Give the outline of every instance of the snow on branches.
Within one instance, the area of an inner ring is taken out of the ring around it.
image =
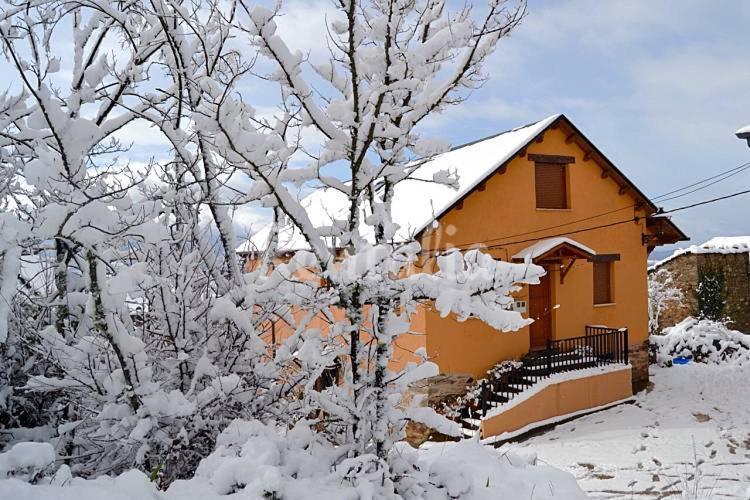
[[[447,253],[436,258],[434,273],[413,265],[424,256],[417,241],[399,239],[391,211],[395,185],[411,177],[421,158],[445,151],[445,143],[421,135],[419,127],[429,116],[458,103],[485,80],[484,64],[500,40],[518,26],[526,5],[492,1],[479,13],[466,6],[452,14],[443,1],[362,0],[337,2],[329,24],[329,59],[317,61],[290,49],[276,29],[282,5],[269,8],[244,2],[178,3],[167,0],[115,3],[98,0],[11,0],[0,15],[3,56],[19,78],[19,86],[0,96],[0,205],[3,209],[0,290],[0,374],[11,390],[0,393],[0,419],[7,428],[48,426],[59,454],[79,474],[100,474],[138,466],[167,482],[190,474],[212,449],[220,432],[237,418],[279,428],[309,426],[337,451],[336,464],[347,460],[383,478],[406,422],[412,418],[449,429],[452,424],[426,410],[399,407],[404,380],[414,379],[414,364],[397,374],[390,370],[394,338],[409,331],[412,314],[426,302],[461,319],[475,317],[502,331],[517,330],[528,322],[507,307],[519,284],[536,282],[542,270],[534,265],[499,262],[478,251]],[[255,252],[247,273],[237,254],[232,214],[241,207],[274,211],[267,247]],[[300,194],[332,189],[346,197],[345,208],[324,226],[311,216]],[[260,112],[249,103],[263,104],[253,90],[260,81],[281,95],[273,112]],[[306,250],[283,249],[282,231],[287,225],[303,238]],[[158,147],[139,155],[139,129],[159,138]],[[436,172],[431,181],[455,187],[455,172]],[[35,266],[46,285],[25,278],[24,266]],[[304,143],[312,134],[321,144]]]
[[[648,292],[649,330],[652,335],[660,334],[661,318],[662,313],[671,307],[680,305],[683,298],[683,292],[675,283],[672,274],[666,269],[660,269],[649,273],[648,281]]]

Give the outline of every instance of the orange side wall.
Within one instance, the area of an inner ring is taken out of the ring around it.
[[[418,349],[426,348],[426,338],[425,334],[427,314],[424,308],[418,308],[412,318],[410,331],[396,337],[393,346],[393,355],[389,366],[391,370],[398,372],[404,368],[408,362],[420,364],[423,358],[416,354]],[[293,334],[293,327],[280,319],[275,322],[272,330],[270,321],[262,326],[261,339],[270,344],[274,337],[277,345]],[[329,335],[331,324],[328,318],[319,313],[310,320],[307,326],[307,330],[318,329],[323,337]],[[343,321],[345,317],[344,310],[336,308],[330,308],[334,321]],[[297,271],[297,276],[302,280],[312,280],[316,277],[305,269]],[[305,317],[305,311],[294,309],[291,313],[296,325]],[[249,272],[255,270],[258,262],[252,259],[247,259],[244,264],[244,271]],[[362,345],[366,347],[368,336],[362,336]],[[374,368],[363,362],[363,369],[366,370]],[[283,263],[283,259],[276,259],[275,264]]]
[[[526,153],[572,156],[576,161],[568,167],[570,210],[545,210],[536,208],[534,181],[534,163],[520,156],[510,161],[504,173],[497,173],[485,181],[485,190],[476,190],[464,199],[462,205],[455,207],[439,218],[439,227],[426,232],[421,242],[425,249],[437,249],[495,239],[489,244],[508,243],[491,251],[494,256],[505,260],[535,242],[522,240],[549,237],[557,234],[620,221],[633,217],[635,200],[628,193],[620,194],[618,185],[611,179],[602,177],[602,169],[592,160],[584,160],[584,151],[573,142],[566,144],[566,133],[554,128],[546,132],[542,142],[532,142]],[[647,339],[647,249],[642,243],[641,233],[646,232],[644,220],[568,235],[600,254],[620,253],[620,261],[614,263],[614,305],[593,306],[593,263],[577,260],[561,285],[559,278],[559,269],[552,269],[552,303],[560,306],[552,312],[553,338],[558,339],[584,335],[586,325],[604,325],[612,327],[628,327],[631,346]],[[529,328],[509,333],[498,332],[476,320],[461,323],[450,318],[442,319],[429,309],[426,313],[427,352],[444,373],[468,373],[480,378],[495,362],[519,357],[529,349]],[[572,221],[618,209],[615,213],[576,223]],[[534,230],[558,225],[563,227],[529,234]],[[527,301],[529,291],[523,290],[517,297]]]
[[[501,413],[492,417],[485,418],[481,423],[481,437],[485,438],[519,430],[531,424],[557,417],[563,417],[584,410],[594,408],[625,399],[632,395],[631,384],[631,370],[627,366],[622,369],[555,383],[541,389],[536,394]]]

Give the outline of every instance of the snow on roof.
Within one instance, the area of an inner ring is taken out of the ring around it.
[[[513,260],[524,260],[527,258],[533,259],[542,255],[543,255],[556,247],[563,244],[568,244],[592,255],[596,255],[596,252],[590,248],[572,239],[565,237],[556,237],[542,240],[524,249],[512,256]]]
[[[471,191],[498,168],[509,160],[561,115],[556,114],[539,121],[452,149],[427,161],[416,169],[409,178],[396,185],[392,205],[392,221],[399,225],[395,240],[404,241],[419,233],[450,209],[454,203]],[[346,214],[348,198],[340,192],[330,188],[317,190],[301,201],[315,226],[328,226],[333,218],[344,219]],[[278,250],[293,250],[310,248],[296,228],[283,228],[279,236]],[[267,246],[271,226],[266,226],[237,248],[238,253],[261,250]],[[445,170],[455,171],[458,175],[458,189],[434,182],[434,175]],[[365,237],[372,237],[373,229],[369,226],[364,226],[360,229]]]
[[[745,253],[750,252],[750,236],[736,236],[728,237],[720,236],[712,238],[701,244],[678,249],[671,255],[662,260],[656,262],[648,269],[654,269],[684,254],[722,254]]]

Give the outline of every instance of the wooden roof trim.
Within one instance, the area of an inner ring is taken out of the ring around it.
[[[586,137],[574,124],[563,115],[557,120],[562,122],[561,130],[574,137],[573,141],[584,151],[584,161],[594,160],[603,171],[602,178],[611,178],[618,186],[618,193],[623,194],[630,192],[636,202],[642,203],[649,208],[651,213],[658,211],[656,205],[644,194],[590,141]]]
[[[568,164],[575,163],[575,157],[571,156],[558,155],[538,154],[528,154],[528,161],[547,163],[564,164]]]

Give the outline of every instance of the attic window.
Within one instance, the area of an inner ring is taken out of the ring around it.
[[[567,163],[556,163],[537,161],[535,164],[535,177],[536,207],[540,209],[565,209],[569,208],[568,195],[568,186]]]

